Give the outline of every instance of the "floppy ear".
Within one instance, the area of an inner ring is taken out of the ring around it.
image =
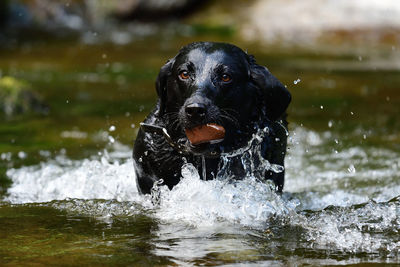
[[[251,78],[261,91],[264,101],[266,108],[267,116],[270,120],[274,121],[280,117],[285,111],[289,104],[291,100],[291,94],[283,84],[275,77],[270,73],[266,67],[257,64],[252,61],[250,68],[250,74]]]
[[[172,59],[168,60],[166,64],[162,67],[161,68],[156,80],[156,90],[159,98],[159,102],[160,108],[159,115],[161,116],[164,114],[165,110],[165,104],[167,96],[167,79],[170,74],[171,70],[174,61],[175,60]]]

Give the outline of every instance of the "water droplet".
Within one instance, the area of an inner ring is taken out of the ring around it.
[[[19,153],[18,151],[18,156],[20,159],[24,159],[28,156],[27,155],[25,152],[21,151]]]
[[[1,155],[1,159],[3,160],[10,161],[12,157],[12,153],[10,152],[6,152],[8,153],[2,153]]]
[[[40,156],[45,157],[50,157],[51,156],[51,152],[46,150],[40,150],[39,153]]]
[[[295,84],[295,85],[299,83],[300,83],[301,79],[300,81],[300,78],[297,79],[292,82]]]
[[[200,175],[199,175],[198,171],[193,164],[189,163],[187,163],[183,165],[181,169],[181,173],[183,178],[189,178],[200,179]]]
[[[331,119],[328,123],[328,127],[331,128],[333,126],[333,122]]]
[[[321,105],[320,108],[322,110],[325,108]]]
[[[112,132],[116,130],[116,127],[113,125],[111,125],[109,129],[110,132]]]
[[[352,164],[347,168],[349,169],[347,169],[349,173],[355,173],[356,171],[356,170],[353,164]]]

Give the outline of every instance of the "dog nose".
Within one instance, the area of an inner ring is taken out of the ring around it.
[[[206,115],[206,107],[204,104],[198,103],[194,103],[187,105],[185,108],[186,115],[187,115],[189,119],[203,119]]]

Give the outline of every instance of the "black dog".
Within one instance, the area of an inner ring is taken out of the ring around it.
[[[221,166],[221,153],[229,153],[245,146],[258,129],[267,127],[269,131],[262,141],[260,148],[262,156],[271,163],[283,165],[286,151],[287,135],[286,109],[291,101],[291,96],[288,90],[264,67],[256,64],[255,59],[234,45],[222,43],[198,42],[183,47],[175,57],[167,62],[161,69],[156,82],[156,87],[159,98],[156,107],[142,123],[134,145],[133,157],[136,162],[137,185],[140,192],[149,194],[155,182],[161,179],[170,189],[181,180],[181,167],[185,162],[192,163],[199,171],[205,175],[204,179],[214,179]],[[223,140],[217,143],[211,141],[193,145],[184,132],[209,123],[214,123],[223,127],[225,134]],[[282,191],[284,182],[284,171],[279,173],[267,170],[261,179],[269,179],[274,181],[277,191]],[[244,177],[243,171],[231,164],[231,173],[237,177]]]

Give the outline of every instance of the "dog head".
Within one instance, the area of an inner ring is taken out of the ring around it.
[[[176,138],[185,138],[185,130],[192,129],[201,125],[212,123],[220,125],[226,130],[225,137],[221,143],[217,144],[204,143],[200,145],[190,145],[192,151],[200,154],[218,146],[218,150],[227,152],[240,147],[250,134],[254,132],[255,123],[261,120],[275,121],[284,113],[291,100],[291,96],[288,90],[264,67],[256,64],[255,59],[234,45],[222,43],[200,42],[190,44],[182,48],[176,56],[168,61],[161,69],[156,82],[156,87],[159,98],[159,110],[158,114],[166,123],[167,130]]]

